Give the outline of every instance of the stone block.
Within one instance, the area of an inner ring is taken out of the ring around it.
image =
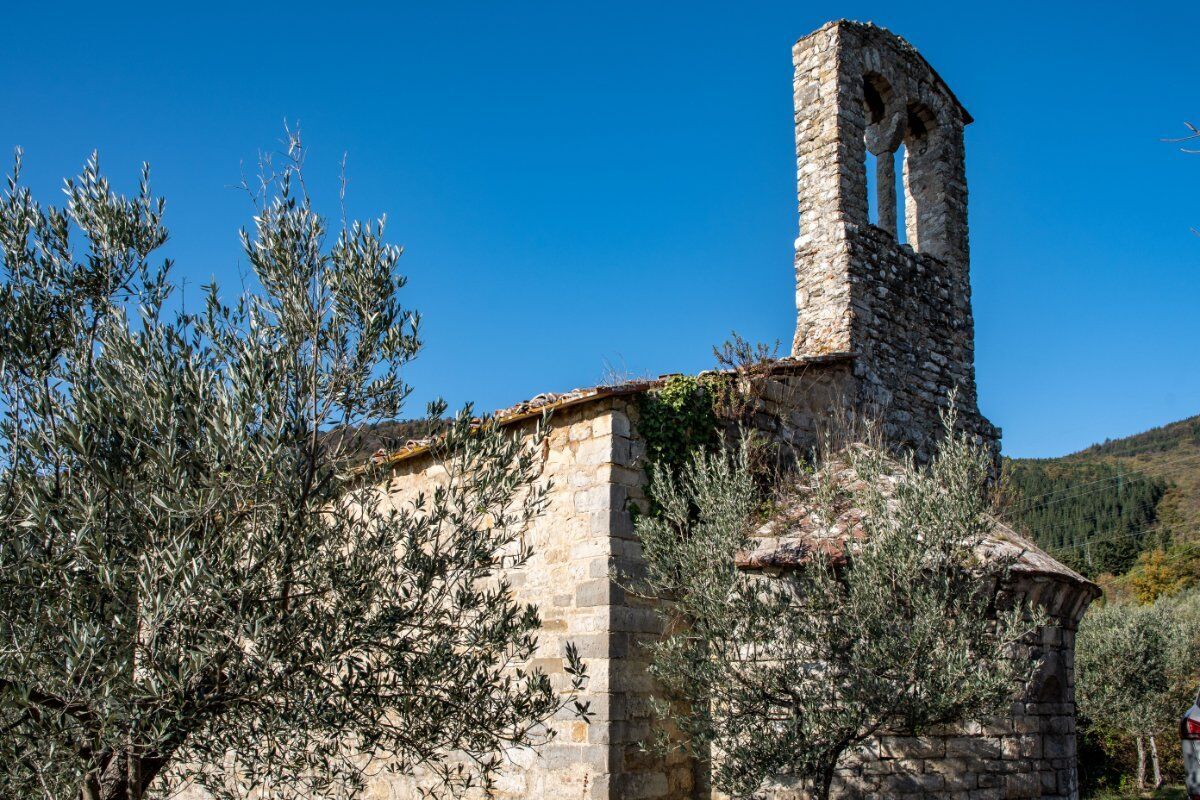
[[[536,669],[539,669],[548,675],[559,674],[564,672],[563,663],[563,658],[536,658],[531,661],[531,666]]]
[[[954,771],[942,773],[945,790],[953,792],[966,792],[978,788],[978,774],[970,769],[960,771]]]
[[[663,623],[657,612],[650,608],[633,608],[626,606],[616,606],[611,609],[610,616],[610,621],[613,630],[634,633],[648,633],[656,636],[661,633]]]
[[[629,437],[631,432],[629,417],[623,411],[614,409],[601,414],[592,420],[591,427],[593,434],[599,436],[609,435],[623,437]]]
[[[570,641],[575,645],[583,659],[609,658],[620,657],[614,653],[618,649],[610,645],[615,644],[616,638],[604,633],[596,633],[584,635],[570,635]]]
[[[939,774],[897,774],[880,777],[880,791],[885,796],[938,792],[944,789],[944,777]]]
[[[981,788],[971,791],[968,796],[969,800],[1003,800],[1005,794],[1002,788],[994,787],[988,787],[986,788]]]
[[[1073,797],[1077,795],[1078,791],[1078,780],[1075,766],[1073,763],[1070,767],[1057,770],[1056,774],[1057,778],[1057,786],[1056,791],[1061,795],[1065,797]]]
[[[588,580],[578,585],[575,590],[575,606],[580,607],[586,607],[611,605],[619,601],[619,594],[621,590],[607,577]]]
[[[612,462],[613,445],[610,437],[590,438],[579,443],[575,455],[575,463],[584,466],[596,466]]]
[[[1000,740],[996,738],[979,736],[951,736],[946,739],[946,754],[947,758],[964,757],[987,759],[1001,758],[1001,752]]]
[[[917,736],[913,737],[895,736],[886,736],[881,739],[880,753],[883,758],[926,758],[941,757],[945,755],[945,740],[937,737]]]
[[[607,484],[583,490],[576,491],[573,496],[574,511],[579,514],[596,511],[607,511],[610,507],[610,488]]]
[[[1011,721],[1011,726],[1014,733],[1037,733],[1041,731],[1042,727],[1042,719],[1032,716],[1027,716],[1022,713],[1013,717]]]
[[[1041,786],[1039,777],[1036,773],[1026,772],[1006,776],[1004,796],[1006,800],[1019,800],[1023,798],[1036,798],[1041,796]]]
[[[580,763],[581,759],[580,746],[556,742],[538,749],[538,765],[549,770],[563,770]]]
[[[897,758],[863,762],[859,767],[864,775],[907,774],[920,774],[926,771],[927,762],[919,758]]]
[[[669,787],[666,776],[656,772],[627,774],[615,776],[617,792],[616,796],[633,800],[647,800],[666,796]]]
[[[1004,776],[991,772],[984,771],[979,773],[976,777],[977,784],[979,788],[996,789],[1001,789],[1004,785],[1005,781]]]
[[[1049,735],[1044,736],[1042,740],[1043,752],[1043,757],[1050,759],[1063,759],[1074,758],[1076,753],[1074,735]]]
[[[1010,736],[1003,737],[1002,744],[1003,758],[1007,760],[1042,758],[1042,746],[1043,740],[1041,734],[1018,734]]]

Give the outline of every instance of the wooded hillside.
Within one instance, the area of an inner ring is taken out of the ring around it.
[[[1200,568],[1200,415],[1121,439],[1111,440],[1063,457],[1051,459],[1004,459],[1003,514],[1044,548],[1089,577],[1118,576],[1112,588],[1145,594],[1135,585],[1154,574],[1155,581],[1179,586],[1196,581]],[[1160,593],[1159,587],[1146,590],[1150,595]]]

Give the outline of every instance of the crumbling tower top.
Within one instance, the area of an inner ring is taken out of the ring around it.
[[[833,235],[838,224],[874,224],[897,233],[895,172],[890,183],[876,182],[878,217],[870,220],[864,164],[867,152],[875,156],[878,164],[894,165],[894,156],[903,145],[907,153],[904,165],[905,237],[914,250],[946,259],[966,258],[966,190],[963,163],[963,128],[972,118],[928,62],[902,38],[874,25],[842,21],[831,23],[799,41],[793,49],[801,235],[800,247]]]
[[[969,421],[979,415],[976,408],[963,131],[972,118],[943,80],[907,41],[873,24],[837,20],[798,41],[793,50],[800,231],[796,241],[797,325],[792,354],[810,356],[839,352],[856,352],[861,401],[874,406],[889,421],[893,433],[903,441],[922,442],[950,391],[957,390],[960,410]],[[996,432],[981,417],[973,427],[994,440]]]

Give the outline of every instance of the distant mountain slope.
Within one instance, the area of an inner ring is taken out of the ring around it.
[[[1129,571],[1144,550],[1195,543],[1200,550],[1200,415],[1120,439],[1107,441],[1070,455],[1052,459],[1004,459],[1005,485],[1004,514],[1016,525],[1031,534],[1037,543],[1091,578],[1104,573],[1120,574]]]
[[[1171,485],[1159,504],[1158,514],[1161,525],[1180,541],[1200,540],[1200,415],[1121,439],[1108,441],[1069,456],[1070,460],[1106,459],[1166,480]]]

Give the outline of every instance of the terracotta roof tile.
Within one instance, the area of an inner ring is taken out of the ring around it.
[[[803,493],[799,493],[791,504],[779,510],[773,518],[755,530],[751,537],[754,546],[736,557],[738,567],[751,570],[797,568],[819,551],[838,559],[844,559],[849,541],[867,536],[863,524],[864,514],[860,509],[849,507],[841,509],[832,524],[826,525],[817,515]],[[1006,523],[991,517],[991,530],[976,551],[983,559],[1012,558],[1014,571],[1027,574],[1048,576],[1073,583],[1095,586],[1092,582],[1055,559]],[[850,488],[859,479],[851,468],[835,469],[835,480]],[[894,483],[900,479],[894,473],[884,479]]]
[[[491,416],[502,425],[512,424],[540,415],[545,412],[592,402],[611,397],[638,394],[661,386],[670,378],[679,373],[671,373],[652,379],[643,379],[579,388],[560,393],[545,392],[496,412]],[[826,355],[809,357],[789,357],[774,360],[767,368],[772,373],[783,373],[849,362],[857,356],[853,353],[835,353]],[[426,452],[435,438],[428,438],[410,441],[401,449],[387,453],[381,452],[372,455],[372,461],[377,464],[387,463],[396,464]],[[715,370],[700,374],[712,374]]]

